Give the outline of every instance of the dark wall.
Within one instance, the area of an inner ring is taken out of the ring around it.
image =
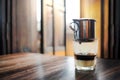
[[[109,9],[109,57],[115,59],[120,59],[120,0],[110,0],[110,2],[109,6],[110,4]]]
[[[3,46],[2,33],[2,0],[0,0],[0,55],[3,54]]]
[[[7,0],[0,0],[0,55],[7,54],[7,37],[9,36],[6,35],[7,31],[7,18],[6,20],[7,16],[6,13],[7,15],[7,7],[6,9],[7,2],[6,4]]]
[[[115,29],[114,34],[115,32],[115,40],[114,38],[115,42],[114,48],[116,50],[114,51],[116,55],[115,54],[115,58],[116,58],[120,59],[120,53],[119,55],[120,52],[120,48],[119,50],[120,46],[120,0],[115,0],[115,16],[114,14],[115,18],[114,16]]]

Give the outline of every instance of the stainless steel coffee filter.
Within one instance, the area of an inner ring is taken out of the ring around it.
[[[77,41],[82,42],[91,41],[95,39],[95,20],[93,19],[73,19],[73,22],[70,24],[73,24],[69,27],[74,31],[74,39]]]

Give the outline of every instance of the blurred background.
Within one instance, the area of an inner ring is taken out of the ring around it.
[[[69,56],[74,56],[73,47],[73,31],[69,28],[70,24],[72,21],[72,19],[87,18],[92,18],[96,20],[96,26],[95,24],[96,31],[95,35],[98,40],[99,40],[98,47],[98,51],[97,55],[98,57],[109,58],[117,57],[119,56],[118,52],[120,51],[118,50],[119,44],[119,36],[118,38],[119,32],[119,17],[117,17],[119,13],[118,9],[120,1],[118,0],[115,1],[111,0],[0,0],[0,5],[1,3],[0,10],[0,21],[1,29],[0,33],[1,39],[0,44],[0,53],[1,55],[8,54],[12,54],[18,52],[26,52],[39,53],[47,55]]]

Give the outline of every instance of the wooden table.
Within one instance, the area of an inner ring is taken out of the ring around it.
[[[52,56],[44,55],[33,53],[19,53],[15,54],[2,56],[0,56],[0,80],[120,80],[120,60],[113,60],[97,59],[97,63],[96,68],[94,71],[76,71],[74,65],[74,61],[73,57],[66,57]]]

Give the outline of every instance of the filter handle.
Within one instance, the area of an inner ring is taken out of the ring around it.
[[[78,31],[79,30],[78,27],[79,24],[75,22],[71,22],[69,27],[74,31]],[[74,24],[74,27],[71,25]]]

